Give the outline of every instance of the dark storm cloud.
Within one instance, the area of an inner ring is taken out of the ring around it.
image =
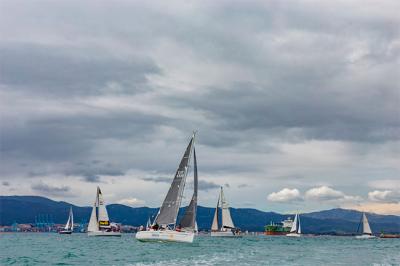
[[[72,193],[71,188],[68,186],[57,186],[49,185],[45,183],[42,181],[39,182],[31,185],[31,189],[37,192],[42,193],[49,196],[59,196],[70,197],[74,196]]]

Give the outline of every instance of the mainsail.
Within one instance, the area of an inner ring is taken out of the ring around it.
[[[372,234],[372,232],[367,218],[364,212],[363,215],[363,234]]]
[[[235,227],[232,220],[229,208],[229,206],[224,196],[223,192],[223,188],[221,186],[221,203],[222,213],[221,217],[222,221],[221,222],[222,224],[222,228],[235,228]]]
[[[220,195],[219,195],[216,208],[215,211],[215,212],[212,225],[211,228],[212,231],[218,231],[218,221],[219,211]]]
[[[294,233],[297,232],[298,215],[299,214],[296,214],[291,228],[290,233]]]
[[[194,172],[194,190],[192,198],[188,207],[187,208],[185,213],[183,217],[180,222],[181,227],[184,228],[189,228],[195,230],[196,224],[197,201],[198,185],[198,181],[197,162],[195,148],[193,148],[193,152]]]
[[[170,188],[162,205],[156,218],[155,223],[166,226],[171,224],[175,224],[182,198],[182,195],[184,188],[191,154],[195,136],[194,133],[187,147],[176,173]]]

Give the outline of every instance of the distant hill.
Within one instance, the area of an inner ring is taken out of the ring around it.
[[[69,207],[72,205],[76,222],[84,222],[88,220],[90,215],[91,207],[80,207],[62,201],[58,202],[44,197],[32,196],[0,196],[0,225],[9,225],[14,222],[21,223],[34,223],[36,215],[43,214],[49,214],[55,223],[65,223],[68,213]],[[303,232],[308,233],[354,233],[357,229],[361,215],[359,211],[340,209],[334,209],[309,213],[301,215]],[[256,209],[240,208],[231,208],[232,217],[236,225],[244,230],[255,231],[264,231],[264,225],[272,222],[279,222],[292,215],[284,215],[273,212],[264,212]],[[144,207],[134,208],[118,204],[109,204],[107,208],[110,216],[113,221],[136,226],[145,224],[148,218],[156,214],[159,209]],[[400,216],[389,215],[367,214],[373,231],[377,233],[381,231],[396,233],[400,233]],[[199,206],[197,220],[200,229],[210,229],[211,223],[214,212],[213,208]],[[180,214],[183,213],[184,208],[181,208]]]

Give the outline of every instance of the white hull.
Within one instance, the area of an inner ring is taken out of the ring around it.
[[[295,233],[290,233],[285,235],[288,237],[301,237],[301,234]]]
[[[114,232],[98,231],[94,231],[90,232],[87,232],[88,236],[115,236],[120,237],[121,235],[121,233],[119,232]]]
[[[228,237],[235,238],[242,237],[242,235],[240,234],[235,234],[231,231],[213,231],[215,232],[211,232],[211,236],[214,237]]]
[[[192,232],[180,232],[172,230],[165,230],[161,231],[151,230],[149,231],[140,231],[136,233],[136,238],[140,241],[146,241],[167,242],[175,242],[192,243],[194,239],[194,235],[196,235]]]
[[[356,239],[368,239],[377,238],[375,236],[367,234],[362,234],[364,235],[360,235],[356,236]]]

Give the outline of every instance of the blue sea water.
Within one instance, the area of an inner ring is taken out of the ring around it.
[[[167,243],[142,243],[137,241],[132,234],[125,234],[120,238],[87,237],[86,234],[60,235],[53,233],[9,233],[0,235],[0,265],[159,265],[298,265],[400,265],[400,239],[384,239],[360,240],[350,237],[334,237],[328,236],[293,238],[270,236],[247,236],[240,239],[212,238],[208,236],[198,236],[193,244]]]

